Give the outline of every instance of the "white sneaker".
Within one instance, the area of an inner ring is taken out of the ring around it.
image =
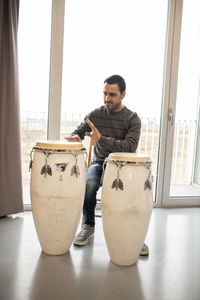
[[[140,256],[145,256],[149,255],[149,250],[148,246],[144,243],[144,244],[140,253]]]
[[[94,236],[94,227],[90,225],[84,224],[81,231],[78,234],[75,238],[73,242],[74,245],[81,245],[79,246],[87,244],[89,239]]]

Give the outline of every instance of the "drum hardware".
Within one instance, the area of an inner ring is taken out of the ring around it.
[[[29,173],[31,171],[33,163],[33,162],[31,158],[29,165]]]
[[[45,157],[45,164],[42,168],[41,171],[41,175],[45,174],[44,175],[45,178],[47,174],[51,176],[52,176],[52,171],[51,167],[47,164],[47,160],[48,156],[52,153],[45,153],[44,151]]]
[[[103,167],[103,169],[100,181],[100,184],[102,187],[104,175],[107,163],[107,159],[105,159],[103,163],[102,169]]]
[[[32,154],[34,150],[34,149],[33,147],[30,153],[30,159],[29,168],[29,172],[30,172],[32,168],[33,162]]]
[[[107,162],[109,162],[114,163],[117,167],[117,178],[113,181],[112,185],[112,189],[114,189],[115,187],[116,191],[119,187],[120,190],[124,190],[123,183],[119,176],[119,172],[122,166],[125,166],[126,163],[123,161],[111,160],[107,158],[106,158],[103,165],[103,171],[102,175],[101,180],[103,183],[104,172],[105,174],[105,169]]]
[[[45,178],[47,174],[51,176],[52,176],[52,171],[51,167],[47,164],[47,159],[50,154],[52,154],[52,150],[44,151],[46,150],[41,148],[35,147],[33,147],[30,153],[30,158],[29,171],[29,173],[32,168],[33,162],[33,160],[32,155],[35,149],[39,150],[43,152],[45,156],[45,165],[42,167],[41,172],[40,174],[42,175],[43,175],[43,173]]]
[[[75,174],[77,178],[80,174],[80,170],[77,164],[78,160],[78,156],[83,150],[85,154],[85,166],[87,170],[87,152],[85,148],[82,149],[78,150],[72,150],[71,153],[75,158],[75,165],[72,167],[71,172],[71,176],[73,176]]]
[[[144,186],[144,190],[146,190],[148,187],[151,191],[152,186],[151,182],[147,179],[145,182]]]
[[[52,170],[50,166],[46,164],[45,164],[42,169],[41,171],[41,175],[45,174],[44,175],[45,178],[47,174],[51,176],[52,176]]]
[[[66,168],[66,166],[69,164],[67,163],[56,163],[57,170],[60,172],[61,172],[60,179],[58,180],[63,181],[62,176],[62,172],[64,172]]]
[[[124,189],[122,180],[119,178],[119,172],[122,166],[126,165],[125,164],[124,162],[119,164],[118,163],[117,161],[114,161],[115,165],[116,163],[117,169],[117,178],[113,181],[112,185],[112,189],[113,189],[115,188],[117,191],[118,187],[121,191],[122,190]]]
[[[103,171],[101,179],[101,182],[103,182],[103,178],[104,176],[106,165],[108,161],[116,164],[117,168],[117,178],[113,181],[112,185],[112,189],[116,188],[115,189],[117,190],[119,188],[121,190],[125,189],[123,187],[123,183],[121,179],[119,177],[119,172],[121,168],[121,167],[125,165],[125,162],[121,161],[111,160],[107,158],[106,158],[103,164]]]
[[[60,153],[67,154],[78,153],[78,154],[82,152],[83,150],[85,153],[86,149],[84,148],[82,148],[78,150],[61,149],[57,149],[41,148],[36,146],[32,148],[31,153],[31,155],[34,150],[38,150],[44,153],[48,152],[48,153],[52,154],[53,153],[57,153],[62,154]]]
[[[33,155],[34,150],[38,150],[44,153],[45,157],[45,164],[42,168],[41,173],[42,174],[46,177],[47,174],[51,176],[52,175],[52,171],[51,167],[47,164],[47,158],[50,154],[55,153],[72,154],[75,158],[75,165],[72,167],[71,172],[71,176],[76,175],[77,178],[79,174],[80,176],[80,171],[78,166],[77,164],[78,160],[78,156],[83,150],[85,154],[85,166],[87,170],[87,153],[85,148],[81,148],[80,150],[72,150],[48,149],[36,147],[33,147],[30,153],[29,173],[32,168],[33,162],[32,153]],[[64,163],[61,163],[62,166],[61,167],[57,166],[57,168],[60,172],[64,172],[67,165],[64,167]],[[61,173],[60,181],[62,181],[62,175]],[[58,164],[57,164],[55,165],[60,165]],[[63,170],[63,171],[61,170],[62,168]]]
[[[146,167],[149,171],[148,176],[144,184],[144,189],[145,191],[148,187],[151,191],[152,187],[152,184],[150,179],[151,173],[151,165],[148,164],[147,166],[147,164],[145,165]]]
[[[77,151],[75,152],[76,151],[72,151],[73,156],[74,154],[75,160],[75,165],[72,167],[71,172],[71,176],[73,176],[75,174],[77,178],[79,174],[80,176],[80,171],[78,165],[77,166],[78,156],[79,152],[77,155]]]
[[[120,161],[106,158],[103,165],[102,182],[105,170],[105,166],[107,162],[109,162],[114,163],[117,167],[117,178],[113,181],[112,185],[112,189],[114,189],[114,187],[117,191],[118,187],[120,190],[124,190],[123,183],[119,176],[119,172],[121,168],[122,167],[129,164],[136,166],[140,166],[142,165],[149,170],[148,176],[144,184],[144,190],[148,189],[146,188],[152,189],[152,184],[150,180],[151,170],[151,161],[140,162],[132,161],[134,162],[128,161]]]

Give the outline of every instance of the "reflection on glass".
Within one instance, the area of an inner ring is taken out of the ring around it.
[[[19,56],[19,75],[20,93],[21,115],[21,124],[22,132],[21,136],[22,142],[22,165],[23,179],[24,201],[25,204],[30,203],[29,188],[30,181],[29,164],[30,158],[29,154],[36,140],[41,139],[46,139],[47,135],[47,121],[48,103],[49,81],[50,46],[51,18],[51,1],[47,0],[40,1],[38,0],[21,0],[20,3],[18,40]]]
[[[143,1],[121,0],[98,1],[94,0],[76,1],[70,0],[66,2],[65,21],[64,52],[63,72],[62,95],[62,114],[61,139],[66,134],[70,134],[74,128],[78,125],[85,115],[95,108],[103,105],[103,82],[109,75],[118,74],[123,76],[127,84],[127,92],[123,102],[130,109],[137,112],[142,119],[142,133],[140,143],[138,148],[140,153],[151,156],[153,163],[153,173],[156,178],[159,135],[161,102],[162,98],[162,88],[166,29],[168,1],[147,0]]]
[[[197,178],[200,171],[199,167],[197,171],[198,154],[196,150],[196,139],[200,134],[197,126],[199,99],[199,82],[200,74],[199,70],[200,62],[200,38],[200,1],[195,1],[185,0],[183,3],[183,12],[181,37],[180,54],[179,69],[177,94],[176,115],[174,140],[173,149],[173,155],[171,179],[171,183],[170,196],[196,196],[200,195],[200,182],[195,180],[194,174],[195,172]]]

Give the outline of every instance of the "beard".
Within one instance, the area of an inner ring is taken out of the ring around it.
[[[106,107],[109,111],[116,111],[120,108],[121,104],[121,102],[119,103],[113,103],[112,101],[108,101],[104,103]]]

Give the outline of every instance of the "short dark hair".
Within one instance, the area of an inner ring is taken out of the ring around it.
[[[110,84],[117,84],[119,88],[121,94],[122,93],[126,90],[126,85],[125,81],[121,76],[117,75],[113,75],[111,76],[106,79],[105,78],[104,85],[105,83]]]

